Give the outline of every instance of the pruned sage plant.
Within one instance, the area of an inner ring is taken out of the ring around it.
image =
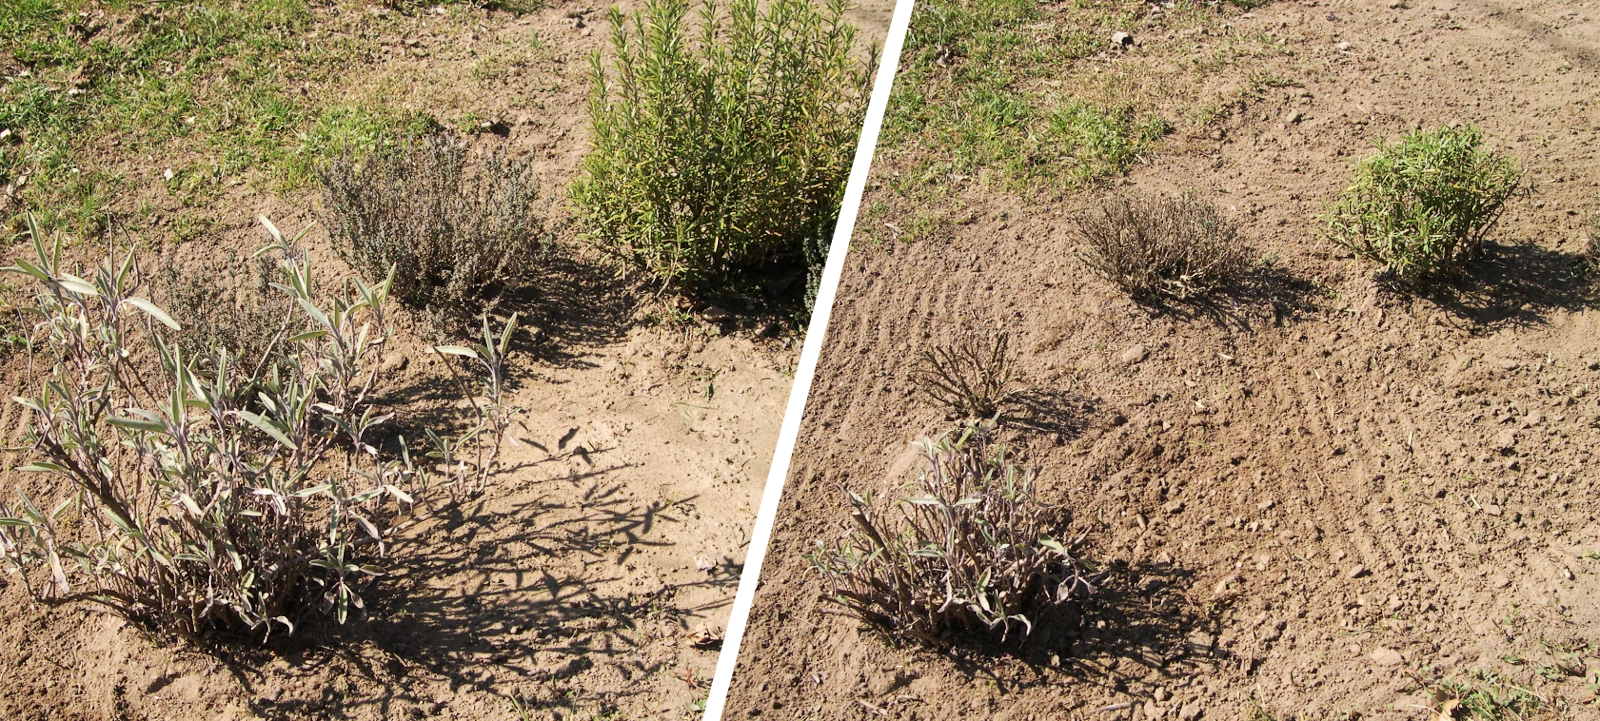
[[[1000,639],[1030,634],[1041,610],[1095,590],[1083,567],[1067,546],[1051,538],[1050,511],[1035,498],[1033,474],[1018,467],[995,437],[993,423],[982,423],[958,429],[936,440],[919,441],[924,466],[914,482],[886,507],[869,495],[848,492],[854,525],[844,537],[830,544],[819,540],[807,559],[827,584],[823,597],[854,616],[891,633],[938,645],[947,641],[951,632],[975,633]]]
[[[750,270],[803,269],[820,272],[819,253],[807,253],[807,243],[826,243],[835,223],[868,100],[869,71],[877,59],[852,56],[856,29],[844,19],[845,0],[830,0],[821,8],[806,0],[732,0],[724,10],[713,0],[706,0],[691,22],[689,0],[651,0],[631,18],[611,10],[612,57],[593,56],[590,147],[571,193],[591,243],[659,282],[688,287],[734,281]]]
[[[341,621],[364,604],[359,591],[377,575],[392,536],[467,494],[479,491],[499,439],[483,455],[463,452],[462,444],[486,440],[504,426],[480,426],[459,440],[446,441],[429,432],[434,448],[415,453],[402,438],[385,441],[385,426],[392,416],[373,406],[373,393],[385,380],[378,369],[390,332],[385,308],[394,278],[372,285],[353,278],[324,298],[313,293],[307,256],[262,217],[275,242],[263,252],[278,252],[280,279],[271,286],[292,301],[295,316],[282,318],[261,360],[245,365],[220,345],[192,357],[173,341],[180,324],[140,293],[144,280],[133,253],[111,258],[81,278],[63,266],[59,236],[51,245],[32,227],[34,257],[6,268],[32,281],[31,395],[17,399],[30,413],[24,447],[33,459],[19,469],[40,476],[19,486],[15,501],[0,502],[0,560],[37,600],[50,605],[90,602],[160,632],[190,637],[218,630],[263,639],[276,632],[291,632],[301,619],[327,614]],[[498,377],[510,329],[493,348],[478,353]]]

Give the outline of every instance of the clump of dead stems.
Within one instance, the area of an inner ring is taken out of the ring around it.
[[[1099,209],[1079,215],[1075,230],[1085,246],[1079,255],[1089,268],[1127,292],[1135,301],[1154,302],[1163,299],[1187,301],[1236,285],[1255,264],[1254,250],[1237,239],[1238,226],[1211,203],[1190,192],[1177,197],[1115,195],[1106,199]]]
[[[1002,405],[1018,391],[1015,355],[1009,350],[1010,334],[1002,331],[993,333],[964,332],[954,343],[934,347],[921,355],[919,368],[915,371],[916,385],[923,395],[962,418],[977,419],[995,417]]]

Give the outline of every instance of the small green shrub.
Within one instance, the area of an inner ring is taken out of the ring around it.
[[[1189,192],[1179,197],[1115,195],[1107,198],[1099,209],[1078,216],[1075,230],[1085,246],[1078,255],[1093,270],[1141,302],[1152,302],[1164,297],[1181,301],[1197,298],[1238,282],[1254,264],[1254,250],[1237,239],[1238,226],[1214,205]]]
[[[965,331],[953,344],[937,346],[923,353],[914,376],[918,390],[930,400],[962,418],[973,419],[987,419],[996,417],[1003,403],[1016,394],[1016,358],[1009,348],[1010,335],[1004,332],[985,334]]]
[[[608,66],[597,53],[592,60],[591,147],[571,192],[592,244],[655,279],[685,287],[726,282],[750,270],[810,267],[812,274],[820,271],[818,247],[832,234],[868,101],[869,63],[851,56],[856,30],[843,19],[844,0],[819,8],[807,0],[774,0],[763,9],[757,0],[732,0],[725,15],[709,0],[701,7],[698,35],[691,38],[688,0],[652,0],[630,19],[612,9],[614,57]]]
[[[469,170],[466,146],[437,134],[415,144],[373,156],[358,164],[350,155],[337,158],[321,173],[325,190],[323,215],[337,254],[361,273],[376,276],[395,268],[393,295],[407,305],[425,311],[439,326],[457,331],[494,306],[499,291],[534,272],[547,233],[533,205],[539,194],[530,159],[510,160],[497,153],[489,156],[478,170]]]
[[[1033,475],[1014,464],[1004,447],[993,440],[993,425],[983,422],[918,444],[926,465],[917,478],[889,508],[881,508],[871,496],[848,492],[855,526],[832,546],[819,540],[807,559],[828,585],[823,597],[857,618],[893,633],[935,644],[944,643],[949,632],[970,632],[1007,639],[1012,633],[1030,634],[1039,610],[1094,590],[1068,548],[1048,537],[1048,511],[1034,496]]]
[[[34,287],[31,346],[41,378],[20,402],[30,412],[25,441],[35,459],[17,470],[43,475],[47,496],[38,503],[19,487],[16,503],[0,502],[0,562],[38,601],[51,605],[92,603],[161,632],[190,637],[216,630],[266,638],[276,630],[291,632],[304,617],[328,614],[343,622],[352,609],[362,609],[361,588],[382,573],[381,561],[391,536],[463,497],[481,493],[494,469],[504,410],[485,411],[481,423],[453,441],[428,432],[434,450],[414,455],[401,438],[397,450],[379,450],[389,413],[380,414],[371,402],[389,330],[385,307],[390,281],[370,286],[354,279],[329,298],[312,296],[309,266],[268,222],[282,258],[277,289],[292,299],[300,319],[282,318],[270,362],[246,367],[219,345],[191,358],[172,340],[179,324],[156,305],[135,294],[143,283],[133,254],[109,259],[85,280],[62,269],[59,237],[51,249],[34,228],[35,258],[6,269],[31,277]],[[441,352],[479,358],[489,371],[483,408],[502,409],[500,380],[510,326],[499,342],[482,349],[440,348]],[[282,331],[301,322],[307,330],[286,335]]]
[[[1358,162],[1354,181],[1325,216],[1327,238],[1359,255],[1383,264],[1386,269],[1402,279],[1415,280],[1429,275],[1455,273],[1478,254],[1486,237],[1501,216],[1508,200],[1527,192],[1522,173],[1512,158],[1484,147],[1481,133],[1471,126],[1414,131],[1391,145],[1379,145],[1377,153]]]

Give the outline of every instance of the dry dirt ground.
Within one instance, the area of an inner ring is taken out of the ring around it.
[[[530,325],[513,356],[514,403],[528,412],[505,459],[509,466],[482,499],[425,528],[391,552],[392,575],[367,593],[367,618],[308,630],[270,648],[202,650],[154,641],[113,618],[81,608],[51,612],[30,603],[19,586],[0,581],[0,719],[429,718],[678,718],[699,715],[789,389],[799,337],[758,333],[766,319],[737,317],[718,326],[638,291],[575,246],[564,206],[552,200],[549,215],[557,231],[555,260],[515,305]],[[466,115],[506,123],[472,142],[540,154],[542,179],[552,198],[565,190],[586,147],[587,55],[610,36],[600,7],[566,3],[521,16],[454,5],[404,15],[354,3],[317,6],[317,40],[330,43],[359,34],[374,51],[321,91],[356,103],[381,86],[388,99],[444,119]],[[224,248],[246,255],[266,242],[254,216],[264,213],[288,231],[309,223],[316,194],[305,189],[282,197],[251,183],[226,183],[216,197],[196,207],[159,190],[165,159],[118,156],[113,143],[95,158],[129,178],[124,206],[141,206],[132,234],[161,239],[184,219],[203,215],[206,232],[177,251],[186,263],[214,261]],[[444,374],[411,327],[395,340],[406,363],[384,391],[393,406],[445,407],[451,397]],[[864,41],[881,43],[893,4],[878,0],[852,13]],[[331,278],[341,272],[320,231],[306,241]],[[20,436],[21,410],[10,403],[0,419],[9,438]],[[480,62],[507,54],[515,56],[494,73],[475,72]],[[13,357],[5,385],[17,393],[21,360]]]
[[[846,267],[728,705],[730,719],[1287,719],[1600,718],[1595,699],[1600,662],[1600,307],[1576,267],[1599,201],[1600,7],[1585,2],[1280,2],[1228,20],[1239,36],[1265,32],[1290,49],[1251,68],[1275,81],[1254,94],[1229,94],[1238,76],[1201,79],[1241,103],[1214,125],[1179,132],[1120,183],[1146,190],[1196,189],[1241,219],[1244,237],[1274,262],[1250,290],[1208,306],[1152,311],[1134,304],[1075,260],[1068,216],[1093,202],[1098,190],[1032,200],[970,180],[952,192],[953,217],[922,240],[855,244]],[[801,553],[849,528],[841,483],[885,493],[905,479],[888,477],[910,440],[949,423],[912,391],[917,352],[954,337],[968,315],[1011,330],[1030,391],[1011,411],[1011,435],[1037,470],[1045,498],[1073,515],[1063,538],[1088,533],[1086,554],[1111,572],[1102,593],[1048,620],[1022,648],[963,647],[942,651],[894,645],[852,619],[832,613]],[[1509,210],[1485,259],[1458,285],[1415,296],[1383,288],[1370,267],[1315,241],[1317,212],[1345,186],[1352,161],[1413,127],[1469,121],[1522,162],[1538,192]],[[1165,67],[1190,49],[1181,37],[1146,37],[1136,49],[1095,58],[1094,67]],[[882,185],[869,186],[868,204],[881,200],[885,225],[921,212]],[[880,182],[901,170],[892,162],[873,169]],[[1463,701],[1452,717],[1437,712],[1454,698]],[[1473,703],[1500,715],[1468,716]]]

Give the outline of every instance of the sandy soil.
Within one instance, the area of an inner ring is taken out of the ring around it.
[[[972,212],[921,242],[858,246],[849,257],[728,706],[728,718],[1438,719],[1440,681],[1504,690],[1478,676],[1487,671],[1544,699],[1533,718],[1595,719],[1600,652],[1600,545],[1595,448],[1600,438],[1600,307],[1574,269],[1600,195],[1595,71],[1600,68],[1600,16],[1592,3],[1281,2],[1231,20],[1239,33],[1268,32],[1294,51],[1252,68],[1299,84],[1248,98],[1221,124],[1179,136],[1123,182],[1144,190],[1196,189],[1239,216],[1247,239],[1276,262],[1253,290],[1208,307],[1152,312],[1131,303],[1075,260],[1067,215],[1093,202],[1094,192],[1032,202],[972,182],[955,195]],[[944,429],[943,414],[913,395],[910,373],[918,350],[953,337],[968,314],[1012,330],[1031,391],[1013,412],[1012,437],[1038,469],[1045,496],[1073,514],[1066,536],[1087,532],[1090,555],[1111,572],[1102,594],[1048,622],[1021,650],[900,648],[828,608],[800,553],[848,528],[847,506],[835,484],[886,491],[901,481],[887,475],[912,438]],[[1351,161],[1412,126],[1471,121],[1524,163],[1539,193],[1511,209],[1485,259],[1456,288],[1413,297],[1381,288],[1369,267],[1314,241],[1316,212],[1347,183]],[[1159,64],[1188,48],[1172,37],[1146,39],[1134,52],[1099,62]],[[883,201],[889,224],[918,210],[880,187],[865,202]],[[1203,78],[1219,89],[1241,78]]]

